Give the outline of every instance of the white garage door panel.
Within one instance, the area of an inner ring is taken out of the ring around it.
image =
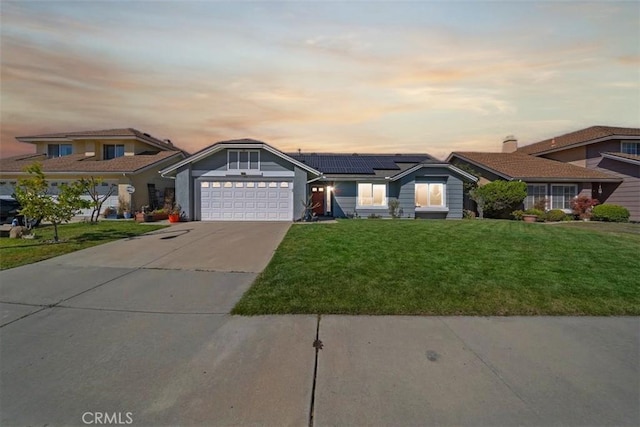
[[[237,221],[242,220],[289,221],[293,220],[293,183],[284,181],[274,182],[236,182],[211,181],[200,183],[201,197],[201,220],[230,220]]]

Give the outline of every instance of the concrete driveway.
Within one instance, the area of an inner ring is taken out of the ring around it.
[[[269,426],[348,425],[640,425],[639,320],[635,318],[516,317],[512,318],[442,317],[294,316],[236,317],[227,314],[269,260],[290,225],[278,223],[184,223],[140,237],[103,245],[28,266],[0,272],[0,426],[47,425],[127,424],[143,426],[174,425],[265,425]]]
[[[0,272],[0,307],[2,311],[0,335],[0,425],[83,425],[98,413],[118,414],[124,422],[128,412],[135,425],[218,424],[305,424],[308,418],[315,352],[309,340],[316,330],[316,317],[249,318],[231,317],[227,314],[267,264],[289,227],[289,223],[184,223],[143,236],[95,247],[27,266]]]

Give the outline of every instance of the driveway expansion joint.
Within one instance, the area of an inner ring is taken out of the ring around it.
[[[140,310],[124,309],[96,308],[98,307],[78,307],[63,305],[58,305],[54,307],[57,308],[71,309],[82,310],[111,312],[139,313],[144,314],[152,314],[175,315],[228,315],[228,312],[191,312],[169,311]]]
[[[317,377],[318,365],[319,351],[323,348],[323,344],[319,337],[319,332],[321,317],[320,313],[317,316],[316,334],[315,339],[312,346],[316,349],[315,353],[314,368],[312,386],[310,407],[309,418],[309,427],[313,427],[314,423],[315,397]]]

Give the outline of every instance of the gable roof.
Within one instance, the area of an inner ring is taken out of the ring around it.
[[[640,138],[640,128],[629,128],[602,126],[593,126],[588,128],[569,133],[518,148],[517,152],[526,154],[539,155],[572,147],[594,143],[606,139],[612,139],[632,137],[632,139]]]
[[[447,160],[450,161],[455,157],[493,173],[507,180],[520,180],[530,182],[570,181],[575,182],[608,182],[619,182],[623,179],[599,171],[585,168],[571,164],[533,156],[519,152],[511,153],[461,152],[453,152]]]
[[[120,129],[94,130],[73,132],[54,133],[16,137],[19,142],[33,143],[45,141],[56,142],[70,142],[75,140],[96,139],[136,139],[147,143],[163,150],[174,151],[179,151],[180,149],[176,147],[168,140],[161,140],[152,136],[147,133],[141,132],[133,128],[124,128]]]
[[[380,175],[375,171],[390,171],[385,173],[386,175],[395,174],[417,163],[426,162],[437,162],[429,154],[394,155],[382,154],[378,155],[374,154],[351,154],[317,153],[290,153],[289,156],[325,174],[372,175]]]
[[[145,154],[130,156],[123,156],[108,160],[97,160],[95,156],[86,156],[82,153],[48,159],[46,154],[30,154],[0,159],[0,170],[2,174],[22,174],[25,167],[35,162],[40,162],[44,173],[67,173],[71,174],[80,173],[138,173],[160,163],[173,159],[177,160],[184,157],[184,153],[180,151],[161,151],[154,154]]]
[[[283,159],[317,176],[321,176],[321,172],[295,159],[264,142],[252,139],[247,138],[217,142],[189,156],[183,160],[172,165],[160,171],[161,176],[172,173],[184,165],[198,161],[226,148],[255,149],[263,149],[270,152]]]

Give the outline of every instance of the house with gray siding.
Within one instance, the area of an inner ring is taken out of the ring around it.
[[[603,203],[617,204],[626,207],[630,212],[630,221],[640,221],[640,128],[627,128],[604,126],[593,126],[587,128],[517,148],[517,152],[537,157],[579,166],[592,171],[597,171],[618,178],[618,182],[608,182],[592,187],[592,197]]]
[[[516,139],[508,136],[503,143],[502,153],[470,152],[452,152],[447,161],[468,170],[473,169],[480,178],[479,185],[499,179],[512,180],[520,180],[527,183],[528,190],[524,205],[526,209],[541,201],[545,202],[547,209],[561,209],[570,213],[570,204],[572,199],[582,195],[596,199],[601,203],[617,204],[626,207],[630,212],[630,220],[640,222],[640,129],[595,126],[519,147]]]
[[[243,139],[218,142],[161,171],[162,176],[176,179],[176,199],[189,219],[205,221],[212,220],[291,221],[300,219],[308,206],[317,217],[366,217],[371,216],[390,217],[389,204],[393,199],[398,201],[398,213],[400,217],[462,219],[463,205],[463,182],[478,179],[450,164],[437,160],[426,154],[359,154],[285,153],[261,141]]]

